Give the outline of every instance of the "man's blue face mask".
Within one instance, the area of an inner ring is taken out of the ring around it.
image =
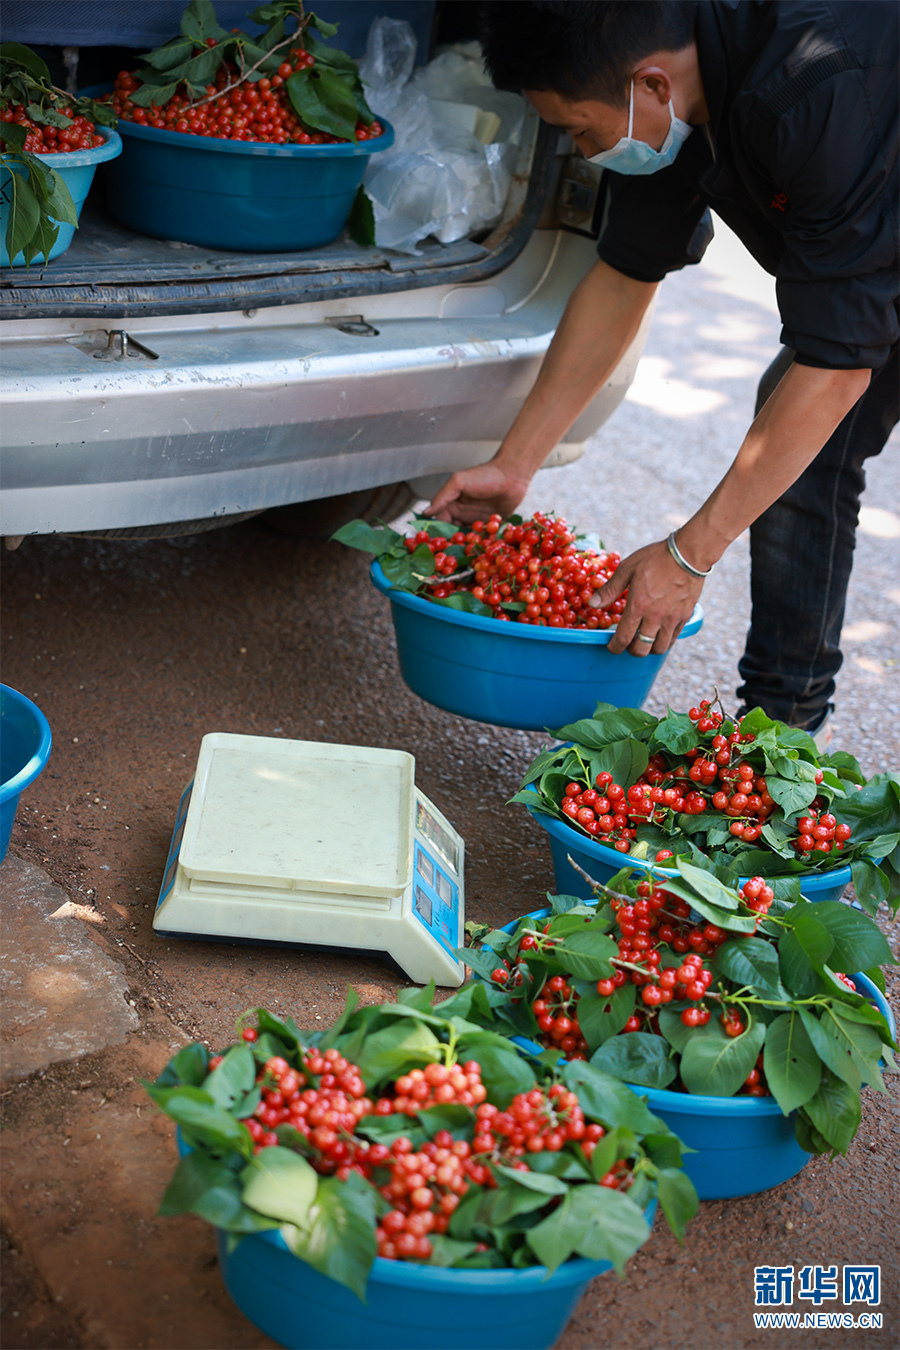
[[[669,101],[670,128],[662,147],[657,152],[648,143],[632,138],[633,118],[634,81],[632,79],[629,107],[628,135],[622,138],[610,149],[588,157],[588,162],[626,175],[645,175],[653,173],[671,164],[693,129],[690,125],[675,116],[673,104]]]

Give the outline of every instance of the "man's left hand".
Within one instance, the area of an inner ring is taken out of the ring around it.
[[[609,605],[628,587],[629,591],[625,609],[607,649],[615,655],[626,650],[639,657],[667,652],[690,618],[703,586],[703,581],[688,575],[670,556],[666,543],[662,541],[645,546],[622,560],[611,580],[595,594],[602,607]]]

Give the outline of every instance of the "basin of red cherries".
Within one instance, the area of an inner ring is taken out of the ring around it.
[[[275,74],[255,81],[240,80],[237,66],[224,61],[201,99],[192,100],[177,92],[164,106],[140,106],[130,97],[142,84],[136,74],[125,70],[119,72],[111,98],[112,107],[121,119],[143,126],[206,137],[284,145],[313,145],[346,143],[338,136],[305,127],[292,105],[284,85],[292,74],[315,66],[315,58],[301,46],[291,49]],[[358,120],[355,131],[357,141],[375,139],[383,134],[383,127],[377,120],[368,125]]]

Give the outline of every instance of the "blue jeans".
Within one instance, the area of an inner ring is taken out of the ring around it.
[[[737,692],[745,708],[761,707],[768,715],[800,728],[815,730],[832,706],[836,674],[842,663],[840,640],[862,491],[865,485],[864,459],[879,454],[900,414],[900,361],[896,344],[887,362],[873,373],[870,385],[805,472],[751,527],[751,625],[739,670],[744,682]],[[784,347],[759,383],[758,412],[792,362],[794,352]]]

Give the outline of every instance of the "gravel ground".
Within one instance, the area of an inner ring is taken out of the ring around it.
[[[54,727],[53,760],[21,803],[11,851],[44,870],[92,915],[91,933],[124,967],[142,1025],[133,1046],[57,1067],[4,1093],[7,1209],[4,1224],[16,1261],[4,1261],[3,1344],[15,1350],[56,1346],[268,1346],[221,1297],[210,1234],[200,1223],[152,1217],[175,1150],[165,1122],[147,1123],[138,1082],[180,1037],[226,1043],[238,1014],[257,1002],[295,1014],[301,1026],[334,1018],[349,980],[367,1003],[393,996],[395,977],[376,960],[156,939],[150,923],[177,804],[204,733],[217,730],[402,748],[417,756],[417,781],[467,839],[467,916],[497,925],[536,905],[553,880],[546,838],[520,809],[503,807],[542,737],[465,722],[422,703],[400,681],[389,613],[369,585],[363,556],[287,539],[253,522],[213,535],[143,544],[31,538],[4,560],[4,680],[38,702]],[[896,1147],[900,1124],[897,1099],[866,1093],[863,1126],[846,1160],[815,1160],[794,1180],[761,1196],[704,1205],[681,1250],[661,1228],[631,1265],[627,1283],[602,1280],[592,1288],[559,1344],[563,1350],[702,1348],[780,1347],[777,1333],[753,1329],[753,1264],[883,1263],[883,1330],[794,1332],[789,1343],[803,1350],[887,1350],[898,1345]],[[527,507],[554,508],[624,552],[681,524],[730,461],[752,412],[756,381],[778,345],[771,284],[723,234],[702,266],[666,282],[635,387],[581,463],[539,477]],[[895,439],[870,471],[847,621],[846,661],[840,677],[834,744],[856,753],[869,773],[898,765],[898,490]],[[653,688],[648,707],[687,707],[715,685],[731,699],[748,613],[746,541],[739,540],[704,589],[706,624],[699,635],[678,645]],[[132,1295],[119,1270],[118,1249],[142,1269]],[[106,1107],[103,1142],[91,1116]],[[130,1331],[110,1330],[115,1309]],[[888,988],[898,1007],[896,971]]]

